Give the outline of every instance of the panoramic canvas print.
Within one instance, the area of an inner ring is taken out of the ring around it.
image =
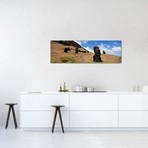
[[[51,63],[121,63],[122,55],[122,44],[121,40],[51,40]]]

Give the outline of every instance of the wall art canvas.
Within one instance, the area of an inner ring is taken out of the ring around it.
[[[104,63],[121,63],[122,57],[122,44],[121,40],[51,40],[50,45],[51,43],[51,63],[97,63],[99,64]]]

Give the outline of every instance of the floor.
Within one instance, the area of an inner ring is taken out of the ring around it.
[[[51,132],[45,131],[22,131],[18,129],[17,130],[13,129],[6,129],[8,130],[1,129],[0,132],[0,148],[148,148],[148,131],[89,131],[83,132],[85,131],[65,132],[67,133],[55,132],[53,135]]]

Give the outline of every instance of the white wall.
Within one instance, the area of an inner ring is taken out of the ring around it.
[[[55,91],[59,89],[59,84],[65,81],[70,89],[74,86],[78,84],[95,87],[97,89],[103,89],[111,91],[131,91],[134,85],[141,85],[148,84],[148,67],[147,69],[148,59],[147,57],[148,53],[148,12],[147,14],[148,6],[148,0],[12,0],[0,0],[0,118],[0,124],[4,124],[6,116],[6,112],[7,108],[4,105],[5,102],[19,102],[19,92],[24,91]],[[87,39],[106,40],[122,40],[123,46],[123,55],[122,64],[50,64],[50,48],[49,41],[52,39],[76,39],[83,40]]]

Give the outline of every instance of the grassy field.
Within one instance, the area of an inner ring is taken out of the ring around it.
[[[75,47],[71,46],[66,46],[62,44],[54,42],[51,42],[51,63],[95,63],[97,62],[93,62],[93,55],[95,54],[91,53],[83,53],[87,50],[83,48],[78,48],[83,52],[79,52],[77,55],[75,52]],[[104,54],[102,54],[101,57],[103,61],[103,62],[100,63],[121,63],[121,57],[112,55]],[[67,47],[65,48],[69,47],[70,49],[71,50],[67,53],[64,53],[64,48]]]

